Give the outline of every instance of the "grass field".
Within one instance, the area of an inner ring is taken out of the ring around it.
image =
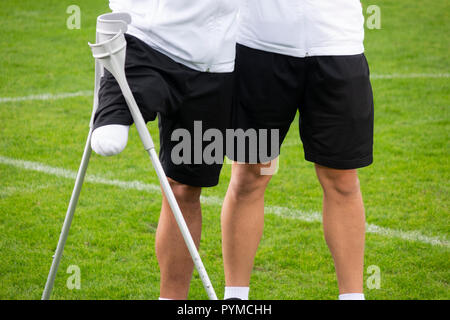
[[[359,171],[367,212],[368,229],[365,264],[379,266],[381,273],[381,288],[365,290],[367,299],[449,299],[450,264],[449,239],[449,178],[450,36],[449,1],[363,0],[364,8],[375,3],[382,9],[381,30],[366,30],[366,54],[372,71],[376,108],[375,143],[375,164]],[[12,0],[0,2],[0,166],[0,299],[40,299],[57,241],[88,131],[92,99],[85,91],[91,91],[93,84],[93,60],[86,42],[94,40],[96,16],[107,11],[107,1]],[[133,128],[127,150],[115,157],[106,159],[93,154],[88,172],[90,179],[84,186],[56,281],[53,299],[157,299],[159,295],[159,271],[154,252],[154,243],[161,199],[156,187],[157,178]],[[321,208],[321,192],[311,163],[305,162],[295,121],[282,149],[279,172],[272,180],[266,198],[267,211],[264,236],[257,256],[250,295],[250,299],[336,299],[337,289],[332,260],[324,240],[319,215]],[[224,277],[222,267],[220,231],[220,202],[225,194],[230,175],[230,165],[225,165],[219,186],[204,191],[204,226],[200,253],[220,298],[223,294]],[[81,30],[68,30],[66,8],[75,3],[81,7]],[[69,290],[66,285],[69,265],[78,265],[81,271],[81,290]],[[196,272],[190,290],[190,299],[207,299]],[[58,99],[54,98],[4,99],[49,93],[54,94],[81,92],[79,96]],[[157,125],[153,123],[148,126],[157,141]]]

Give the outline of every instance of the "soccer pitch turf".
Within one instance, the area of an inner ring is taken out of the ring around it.
[[[371,68],[375,101],[375,134],[374,165],[359,171],[366,208],[367,226],[365,265],[365,293],[367,299],[449,299],[450,262],[449,247],[449,75],[449,1],[363,0],[364,12],[369,5],[378,5],[381,10],[381,29],[366,29],[366,54]],[[87,42],[94,40],[96,16],[108,11],[107,0],[0,1],[0,121],[0,299],[40,299],[61,228],[86,138],[91,111],[94,64]],[[93,155],[56,280],[52,299],[157,299],[159,295],[159,271],[154,251],[155,234],[161,202],[157,178],[133,127],[127,149],[122,154],[108,159]],[[337,299],[337,288],[332,259],[324,240],[320,217],[322,194],[311,163],[305,162],[298,134],[298,125],[294,122],[281,151],[280,166],[266,193],[265,231],[256,259],[250,294],[250,299]],[[222,265],[220,230],[220,206],[230,178],[230,165],[224,165],[219,186],[203,191],[203,231],[200,254],[219,297],[223,296],[224,279]],[[81,29],[70,30],[66,27],[67,7],[76,3],[81,9]],[[70,265],[79,266],[81,273],[81,290],[69,290],[66,284]],[[194,272],[189,299],[207,299],[198,275]],[[371,275],[367,268],[372,265],[379,267],[381,278],[380,288],[367,288]],[[158,135],[156,123],[149,123],[149,127],[156,143]]]

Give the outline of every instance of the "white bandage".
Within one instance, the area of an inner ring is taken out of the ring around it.
[[[128,138],[129,126],[123,125],[108,125],[97,128],[93,131],[91,139],[91,146],[94,151],[98,154],[104,156],[112,156],[118,154],[123,151],[127,144]]]

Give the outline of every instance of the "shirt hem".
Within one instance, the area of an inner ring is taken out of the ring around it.
[[[234,60],[232,61],[211,64],[188,61],[170,53],[163,49],[161,45],[160,45],[154,41],[150,40],[148,36],[138,29],[130,25],[126,33],[135,37],[139,39],[148,45],[153,49],[167,56],[178,63],[182,64],[191,69],[202,72],[215,73],[230,73],[234,71]]]
[[[302,58],[310,56],[334,56],[355,55],[364,53],[364,45],[361,43],[345,43],[341,45],[337,46],[333,46],[313,47],[305,49],[284,47],[279,46],[254,39],[250,39],[245,37],[241,36],[238,36],[237,42],[242,45],[255,49],[279,54]]]

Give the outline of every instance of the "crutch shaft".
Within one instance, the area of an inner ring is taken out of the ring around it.
[[[133,96],[126,79],[123,74],[118,74],[118,79],[117,80],[128,105],[140,137],[145,149],[149,154],[165,195],[168,201],[185,242],[208,295],[211,300],[218,300],[211,283],[194,242],[185,221],[161,164],[154,147],[153,141],[140,111]]]
[[[47,280],[44,291],[42,295],[42,300],[48,300],[51,294],[55,279],[69,231],[79,197],[84,180],[92,150],[90,145],[92,132],[92,129],[90,129],[81,162],[76,178],[74,187],[66,214],[64,222],[58,243],[53,259],[50,271]]]
[[[161,164],[158,156],[154,148],[148,151],[149,154],[165,195],[171,208],[184,240],[192,258],[195,266],[201,278],[202,282],[210,300],[217,300],[217,297],[205,268],[203,264],[195,244],[190,233],[177,202]]]

